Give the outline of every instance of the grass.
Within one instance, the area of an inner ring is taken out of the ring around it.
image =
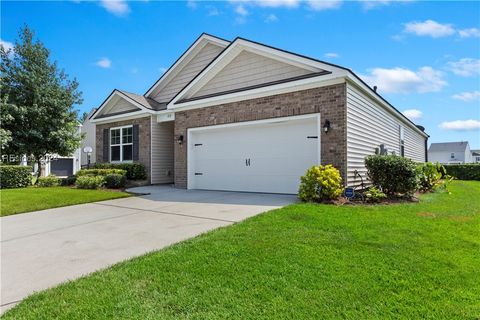
[[[5,216],[33,211],[79,204],[112,199],[130,196],[130,194],[123,192],[99,190],[88,190],[76,189],[68,187],[53,187],[43,188],[29,187],[27,188],[4,189],[0,190],[0,215]]]
[[[356,319],[477,319],[480,315],[480,182],[455,181],[450,187],[451,195],[444,192],[424,195],[419,203],[371,206],[340,206],[305,204],[297,204],[268,212],[232,226],[219,229],[162,250],[122,263],[72,282],[32,295],[6,314],[5,319],[215,319],[331,319],[335,318]]]

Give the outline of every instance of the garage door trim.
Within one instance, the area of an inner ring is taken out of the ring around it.
[[[320,114],[318,112],[313,114],[301,115],[297,116],[279,117],[260,120],[238,122],[234,123],[215,125],[203,127],[191,128],[187,128],[187,189],[193,189],[194,170],[191,168],[194,168],[194,160],[192,156],[194,147],[191,142],[192,142],[192,136],[195,132],[219,129],[234,127],[254,125],[273,123],[306,119],[310,119],[312,118],[316,119],[317,135],[318,136],[317,143],[317,151],[318,149],[317,158],[317,164],[320,164],[321,146]]]

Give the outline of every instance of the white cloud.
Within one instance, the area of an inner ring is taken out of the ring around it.
[[[342,4],[342,0],[308,0],[307,2],[309,7],[313,10],[318,11],[324,10],[335,9],[339,8]]]
[[[133,74],[137,74],[139,71],[140,70],[136,67],[135,67],[131,69],[131,73]]]
[[[161,67],[158,69],[161,74],[165,73],[168,69],[165,67]]]
[[[339,54],[335,53],[326,53],[323,55],[327,58],[338,58],[339,56]]]
[[[103,68],[110,68],[112,63],[111,64],[111,60],[107,58],[102,58],[95,63],[95,64],[100,67]]]
[[[427,20],[423,22],[412,22],[406,23],[404,28],[404,32],[416,34],[418,36],[429,36],[435,38],[443,37],[448,36],[455,34],[455,30],[451,24],[441,24],[435,21],[431,20]]]
[[[272,13],[270,14],[266,17],[264,21],[268,23],[273,22],[274,22],[278,21],[278,17],[274,14]]]
[[[453,99],[460,100],[465,102],[469,102],[473,101],[478,100],[480,101],[480,91],[474,91],[472,92],[463,92],[452,96]]]
[[[5,51],[7,51],[11,49],[13,49],[14,46],[13,43],[0,39],[0,46],[2,46],[3,47]]]
[[[371,70],[369,75],[363,75],[362,77],[370,86],[378,86],[380,92],[389,93],[400,93],[405,94],[414,92],[418,93],[433,92],[440,91],[447,83],[443,78],[443,73],[428,66],[424,66],[419,69],[416,72],[408,69],[398,67],[390,69],[380,68],[376,68]]]
[[[439,126],[441,129],[459,131],[471,131],[475,130],[480,129],[480,121],[471,119],[469,120],[459,120],[447,122],[442,122]]]
[[[193,0],[188,0],[187,3],[187,7],[194,10],[195,9],[199,6],[198,5],[197,1]]]
[[[418,120],[422,118],[423,114],[420,110],[416,109],[407,109],[402,112],[406,117],[413,121],[416,120]]]
[[[478,37],[476,38],[480,37],[480,29],[474,28],[469,28],[467,29],[459,30],[458,32],[461,38]]]
[[[467,77],[471,76],[478,75],[480,74],[480,59],[466,58],[462,58],[461,60],[449,62],[446,67],[453,72],[455,74],[460,76]]]
[[[245,16],[249,14],[248,12],[243,5],[238,5],[237,7],[236,5],[235,11],[238,15],[243,16]]]
[[[263,7],[271,7],[275,8],[280,7],[294,8],[298,6],[300,2],[300,0],[256,0],[250,1],[246,0],[248,1],[243,1],[245,2]]]
[[[220,11],[216,8],[217,7],[211,6],[206,7],[208,8],[208,16],[216,16],[220,15]]]
[[[119,16],[123,16],[129,13],[130,12],[130,8],[125,0],[100,0],[100,5],[106,9],[109,12],[115,15]]]

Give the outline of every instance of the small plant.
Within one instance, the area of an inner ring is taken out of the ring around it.
[[[430,162],[422,164],[417,167],[417,174],[419,185],[419,190],[423,192],[433,191],[442,184],[442,176],[446,176],[446,171],[444,167],[438,162],[434,164]]]
[[[411,196],[417,189],[417,173],[416,164],[410,159],[394,155],[372,155],[365,158],[365,164],[368,171],[368,176],[373,184],[380,187],[385,194],[389,196],[402,195]]]
[[[317,202],[325,200],[330,200],[337,199],[342,193],[343,188],[342,179],[338,170],[331,165],[327,165],[314,166],[307,170],[305,175],[301,177],[301,182],[298,195],[302,201],[311,202]]]
[[[137,163],[123,163],[119,164],[103,163],[98,163],[94,165],[94,168],[99,169],[121,169],[126,171],[126,176],[128,180],[143,180],[147,179],[147,175],[145,166],[143,164]]]
[[[76,179],[76,180],[75,184],[77,188],[82,189],[97,189],[101,188],[104,184],[106,179],[102,176],[81,176]]]
[[[75,185],[75,182],[77,178],[74,174],[73,176],[69,176],[66,178],[61,179],[61,185],[64,186],[71,186]]]
[[[60,185],[60,180],[57,176],[53,175],[48,175],[50,176],[43,177],[39,177],[36,182],[36,186],[41,187],[52,187]]]
[[[373,186],[369,188],[364,194],[367,202],[376,203],[380,202],[386,199],[387,197],[388,196],[384,193],[378,188],[374,186]]]
[[[125,175],[115,174],[105,175],[105,187],[108,188],[113,189],[117,189],[125,187],[126,183],[126,177]]]
[[[28,166],[12,165],[0,165],[0,188],[21,188],[26,187],[32,184],[32,167]]]

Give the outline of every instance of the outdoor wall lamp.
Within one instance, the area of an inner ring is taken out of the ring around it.
[[[329,120],[327,120],[329,119],[325,120],[323,127],[325,133],[329,133],[328,132],[330,129],[331,125]]]
[[[182,145],[184,140],[184,136],[182,135],[180,135],[179,137],[178,135],[177,142],[179,145]]]

